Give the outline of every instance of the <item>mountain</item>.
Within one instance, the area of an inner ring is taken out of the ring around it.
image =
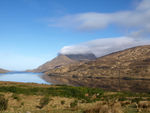
[[[150,45],[145,45],[147,46],[140,46],[113,53],[96,59],[97,60],[87,62],[80,64],[76,64],[69,66],[69,65],[47,71],[46,74],[50,77],[56,78],[61,77],[60,81],[64,79],[65,78],[69,81],[65,82],[65,84],[82,85],[90,86],[95,87],[101,87],[108,88],[108,89],[112,87],[117,89],[118,87],[117,83],[118,84],[120,84],[126,88],[124,85],[126,85],[129,87],[126,89],[134,89],[138,87],[139,88],[143,88],[145,87],[150,89]],[[123,83],[119,83],[121,79]],[[131,80],[133,81],[131,83],[130,79]],[[144,82],[141,80],[145,80]],[[56,77],[53,76],[55,75]]]
[[[80,61],[86,61],[95,60],[96,58],[96,56],[95,55],[91,53],[86,53],[88,54],[66,54],[66,56],[73,60]]]
[[[38,69],[32,70],[35,72],[44,72],[50,69],[57,68],[63,65],[69,64],[72,63],[76,63],[74,62],[76,61],[72,60],[66,56],[64,55],[58,55],[58,56],[50,61],[49,61],[42,65],[37,68]]]
[[[138,46],[140,47],[136,47],[110,54],[96,59],[96,60],[83,63],[84,64],[77,64],[70,66],[65,66],[61,68],[51,70],[52,73],[55,73],[63,75],[71,76],[75,75],[76,76],[90,76],[95,77],[104,76],[111,77],[109,76],[115,77],[117,76],[116,72],[116,68],[117,70],[121,70],[121,76],[131,76],[132,73],[132,77],[149,77],[150,79],[150,46]],[[64,68],[67,71],[63,71]]]
[[[4,73],[8,72],[8,71],[0,68],[0,73]]]
[[[50,70],[50,69],[59,68],[62,66],[69,65],[80,62],[81,61],[88,61],[96,58],[94,54],[70,54],[66,55],[60,54],[58,56],[50,61],[49,61],[44,64],[40,66],[36,69],[32,70],[32,72],[44,72]]]

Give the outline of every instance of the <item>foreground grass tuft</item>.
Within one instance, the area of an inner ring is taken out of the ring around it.
[[[38,107],[41,109],[49,103],[50,99],[48,96],[44,96],[44,97],[40,99],[40,105]]]
[[[0,95],[0,111],[6,110],[8,106],[8,99],[5,99],[4,96]]]

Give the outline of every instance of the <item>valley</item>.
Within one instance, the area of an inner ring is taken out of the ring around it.
[[[37,72],[42,72],[41,79],[37,79],[37,83],[34,82],[35,75],[32,77],[33,83],[24,83],[21,81],[14,82],[6,81],[0,82],[0,111],[3,113],[15,113],[19,112],[24,113],[110,113],[149,113],[150,111],[150,75],[150,45],[144,46],[139,46],[121,51],[115,52],[102,57],[96,58],[88,54],[88,58],[85,54],[83,55],[58,55],[57,57],[50,61],[33,70],[28,70],[28,72],[21,72],[16,76],[21,77],[21,74],[27,74],[31,73],[30,77],[25,76],[24,81],[26,77],[30,80],[32,74],[38,74]],[[9,76],[14,77],[14,74]]]
[[[139,46],[127,49],[113,53],[97,58],[94,54],[90,53],[91,54],[65,54],[67,55],[60,54],[55,58],[38,67],[37,69],[31,70],[27,70],[27,72],[41,72],[44,74],[40,77],[46,81],[50,83],[55,84],[77,86],[84,86],[94,88],[101,88],[105,90],[112,91],[123,91],[144,92],[149,92],[150,90],[150,59],[150,48],[149,44],[144,46]],[[3,70],[3,72],[8,72],[4,70]]]
[[[0,0],[0,113],[150,113],[150,0]]]

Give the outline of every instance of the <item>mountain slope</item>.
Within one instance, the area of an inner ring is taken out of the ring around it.
[[[95,60],[96,58],[96,56],[95,55],[91,53],[86,53],[88,54],[68,54],[64,55],[66,56],[73,60],[82,61],[86,61]]]
[[[34,72],[43,72],[47,71],[51,69],[58,68],[58,67],[60,68],[62,66],[69,65],[80,62],[92,60],[96,58],[94,54],[70,54],[66,55],[60,54],[58,56],[50,61],[49,61],[44,64],[40,66],[36,69],[32,70]]]
[[[32,70],[35,72],[44,72],[50,69],[57,68],[63,65],[70,64],[70,63],[74,63],[77,61],[72,60],[66,56],[64,55],[58,55],[58,56],[50,61],[49,61],[42,65],[37,68],[38,69]]]
[[[4,73],[8,72],[8,71],[0,68],[0,73]]]
[[[48,73],[51,73],[69,76],[84,76],[100,77],[105,76],[105,77],[109,76],[113,77],[117,77],[118,70],[120,70],[120,75],[123,76],[131,76],[132,74],[132,77],[150,77],[150,46],[141,46],[133,48],[132,48],[122,51],[110,54],[99,58],[94,61],[90,61],[82,64],[77,64],[70,66],[65,66],[58,69],[49,70],[51,71]]]
[[[60,84],[65,84],[78,86],[97,87],[109,90],[117,90],[145,92],[150,91],[150,45],[146,45],[148,46],[141,46],[128,49],[114,53],[98,58],[96,60],[83,63],[64,66],[63,66],[59,68],[50,70],[45,73],[46,74],[45,79],[53,83]]]

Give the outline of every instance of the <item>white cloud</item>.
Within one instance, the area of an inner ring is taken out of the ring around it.
[[[68,28],[72,28],[80,30],[85,30],[83,31],[89,30],[87,31],[92,30],[103,29],[107,27],[112,24],[124,27],[130,29],[145,29],[150,31],[149,28],[150,30],[150,0],[143,0],[133,9],[135,10],[127,11],[123,11],[111,13],[106,13],[90,12],[77,14],[64,16],[65,17],[57,18],[53,19],[53,22],[49,24],[51,26]]]
[[[150,9],[150,0],[142,0],[142,1],[138,6],[136,9],[139,10],[145,10]]]
[[[98,57],[106,55],[111,53],[114,52],[122,50],[136,46],[145,45],[146,45],[150,44],[150,40],[146,39],[145,40],[141,39],[139,39],[128,37],[118,37],[116,38],[109,38],[99,39],[87,42],[77,45],[67,46],[63,47],[60,51],[61,54],[80,54],[89,53],[93,53]]]
[[[60,53],[65,54],[70,54],[87,53],[92,52],[98,57],[114,52],[128,48],[141,45],[145,45],[150,44],[150,38],[149,40],[150,32],[150,0],[141,0],[141,2],[132,10],[123,11],[110,13],[90,12],[77,14],[64,16],[64,17],[55,20],[49,25],[52,25],[58,27],[71,28],[85,31],[94,30],[98,30],[106,28],[110,26],[111,25],[119,26],[120,27],[124,30],[128,30],[128,34],[127,35],[126,33],[124,37],[113,38],[109,38],[99,39],[80,44],[79,45],[67,46],[61,49]]]

